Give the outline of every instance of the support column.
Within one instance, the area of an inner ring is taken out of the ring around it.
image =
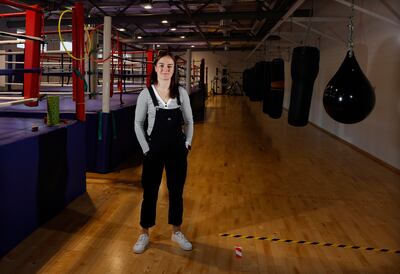
[[[191,49],[187,49],[186,56],[187,61],[186,64],[186,89],[188,93],[189,95],[191,91],[191,71],[192,61],[191,63],[192,54]]]
[[[28,38],[25,42],[24,69],[40,69],[40,42],[35,40],[28,40]],[[35,4],[34,9],[30,10],[26,10],[26,35],[29,36],[40,37],[42,29],[42,12],[35,9],[40,7]],[[24,74],[24,84],[23,88],[24,92],[24,98],[38,98],[40,90],[40,71],[37,72],[27,73]],[[25,104],[28,106],[37,106],[39,102],[31,102]]]
[[[111,56],[110,58],[103,62],[103,83],[102,94],[103,92],[102,99],[102,112],[105,113],[109,113],[110,111],[110,71]],[[105,16],[104,18],[103,35],[103,59],[107,58],[112,54],[111,49],[111,17],[109,16]]]
[[[73,55],[77,58],[83,60],[75,60],[73,67],[76,70],[73,73],[73,91],[75,96],[76,110],[76,119],[79,121],[86,121],[85,112],[85,105],[84,82],[85,69],[84,54],[84,11],[82,2],[77,2],[73,8],[72,27],[73,31],[72,35],[73,39],[72,41],[73,45]],[[79,73],[81,75],[76,75]]]
[[[146,86],[150,86],[151,82],[151,75],[153,68],[153,64],[154,52],[152,50],[148,50],[147,53],[147,57],[146,74]]]

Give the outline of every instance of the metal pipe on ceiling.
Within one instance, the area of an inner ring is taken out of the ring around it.
[[[274,32],[278,29],[280,25],[290,17],[305,1],[306,0],[298,0],[297,2],[293,4],[291,8],[286,12],[272,28],[259,43],[251,52],[246,58],[247,59],[249,59],[260,46],[263,45],[267,38]]]

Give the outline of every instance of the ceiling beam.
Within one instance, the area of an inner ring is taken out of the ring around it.
[[[141,39],[120,39],[121,42],[128,43],[153,43],[155,44],[159,42],[168,42],[175,43],[182,42],[180,43],[199,42],[206,42],[203,36],[199,35],[192,36],[188,36],[183,39],[179,37],[175,36],[164,36],[144,37]],[[231,42],[237,41],[248,42],[259,42],[255,38],[251,38],[247,36],[243,35],[238,35],[227,37],[220,35],[206,35],[207,41],[212,42],[226,42],[224,41]]]
[[[191,20],[186,17],[186,14],[167,14],[163,15],[159,14],[155,15],[140,14],[130,15],[125,15],[112,18],[113,23],[125,23],[148,24],[152,24],[160,22],[165,19],[170,23],[181,22],[183,21],[187,23],[196,22],[220,21],[222,19],[234,19],[238,20],[243,19],[266,18],[270,20],[278,20],[283,16],[285,12],[265,11],[259,11],[255,13],[253,12],[212,12],[193,14]],[[104,18],[100,17],[85,18],[85,24],[102,24]],[[26,22],[21,20],[19,21],[10,21],[6,23],[8,28],[24,27]],[[295,17],[299,16],[304,17],[308,16],[309,12],[308,10],[298,10],[292,15]],[[58,26],[58,19],[50,19],[46,21],[46,26]],[[65,18],[62,23],[65,25],[71,25],[73,20]]]
[[[343,5],[350,7],[354,6],[354,9],[361,12],[376,18],[392,24],[395,26],[399,27],[400,25],[400,23],[392,20],[383,15],[381,15],[373,11],[368,10],[357,5],[353,5],[353,4],[344,0],[333,0]]]
[[[286,21],[290,16],[293,16],[296,11],[305,1],[306,0],[299,0],[295,2],[291,7],[278,21],[269,31],[259,43],[251,52],[246,58],[247,59],[249,59],[252,55],[260,46],[264,44],[264,43],[271,34],[272,33],[276,32],[276,31],[282,23]]]
[[[211,46],[205,35],[200,27],[192,18],[193,18],[187,5],[183,0],[181,0],[182,6],[183,4],[184,9],[183,9],[190,21],[195,24],[197,30],[203,38],[209,47],[211,47]],[[177,5],[178,8],[181,8],[179,7],[181,6]]]

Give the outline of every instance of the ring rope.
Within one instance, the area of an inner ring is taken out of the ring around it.
[[[65,13],[70,12],[72,13],[72,10],[64,10],[61,14],[59,18],[58,25],[58,32],[59,36],[62,46],[67,54],[73,59],[79,61],[87,60],[89,58],[89,54],[86,50],[85,55],[85,56],[79,58],[70,53],[66,48],[64,41],[62,37],[61,30],[61,25],[62,17],[63,17]],[[92,42],[88,31],[86,25],[85,25],[84,29],[87,35],[89,44],[89,48],[93,47],[92,46]]]

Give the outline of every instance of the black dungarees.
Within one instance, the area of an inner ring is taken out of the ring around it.
[[[166,171],[167,183],[169,194],[169,206],[168,223],[176,226],[180,226],[182,222],[183,208],[183,191],[187,170],[187,150],[185,144],[185,136],[182,129],[183,117],[180,107],[175,109],[165,109],[159,108],[157,100],[152,87],[149,87],[149,91],[156,110],[155,122],[151,134],[147,138],[150,149],[146,155],[143,164],[142,176],[143,198],[141,210],[140,225],[144,228],[148,228],[155,225],[156,213],[156,208],[158,193],[164,167]],[[177,100],[179,107],[181,104],[180,99],[178,94]]]

